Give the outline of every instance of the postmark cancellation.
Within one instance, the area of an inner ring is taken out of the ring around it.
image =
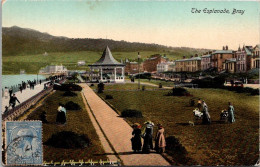
[[[5,147],[6,153],[6,165],[42,165],[43,161],[42,135],[42,122],[40,121],[10,121],[6,122],[6,149]]]

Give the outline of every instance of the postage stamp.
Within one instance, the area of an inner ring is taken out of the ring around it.
[[[42,122],[40,121],[27,121],[23,122],[19,121],[14,121],[10,122],[6,122],[6,164],[9,165],[41,165],[43,161],[42,137]]]

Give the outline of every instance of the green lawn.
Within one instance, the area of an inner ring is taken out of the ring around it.
[[[193,97],[183,97],[163,96],[170,90],[142,91],[106,91],[102,94],[98,94],[103,97],[108,94],[113,96],[113,99],[106,100],[121,112],[125,109],[134,109],[142,111],[144,118],[126,118],[132,123],[137,122],[142,123],[147,120],[151,120],[155,123],[162,123],[165,128],[166,137],[173,136],[177,137],[188,152],[188,156],[198,163],[193,165],[254,165],[259,157],[259,112],[259,96],[250,96],[246,94],[231,92],[226,90],[216,89],[188,89],[193,96]],[[188,122],[193,120],[193,114],[192,112],[195,107],[190,107],[189,100],[194,97],[198,98],[204,99],[208,105],[212,123],[211,125],[203,125],[199,124],[191,127]],[[219,116],[222,109],[226,109],[228,101],[233,102],[235,109],[235,114],[236,122],[233,124],[223,124],[219,122]]]
[[[48,53],[48,56],[43,56],[42,54],[28,55],[15,55],[7,56],[3,55],[2,59],[3,65],[3,74],[16,74],[20,72],[20,69],[25,69],[26,73],[32,73],[36,74],[40,69],[41,67],[45,67],[47,65],[54,64],[58,64],[62,63],[64,65],[70,70],[87,70],[89,66],[86,66],[95,62],[101,57],[102,53],[103,52],[84,51],[80,51],[78,52],[58,52]],[[122,59],[124,60],[125,58],[132,59],[132,60],[137,59],[137,52],[114,52],[112,51],[113,56],[119,61]],[[162,52],[158,53],[161,54],[166,54],[169,59],[173,60],[181,57],[178,53],[166,52]],[[158,54],[157,52],[147,51],[142,51],[141,54],[142,58],[146,58],[154,54]],[[85,60],[87,65],[78,67],[77,64],[78,60]]]
[[[28,120],[38,120],[40,115],[44,110],[46,113],[48,123],[43,123],[43,143],[47,141],[52,135],[58,132],[65,131],[70,131],[74,132],[78,134],[86,134],[89,138],[91,142],[91,146],[81,149],[69,149],[55,148],[47,145],[43,145],[44,153],[44,161],[49,161],[53,160],[58,162],[63,160],[67,161],[72,160],[77,161],[82,159],[85,161],[91,159],[94,161],[99,161],[100,159],[107,160],[107,157],[103,154],[105,153],[101,144],[94,128],[86,110],[80,93],[77,91],[77,97],[65,97],[61,95],[65,92],[57,91],[54,94],[50,95],[40,108],[36,109],[33,113],[29,115]],[[67,121],[66,125],[60,125],[56,124],[56,119],[58,104],[60,102],[64,104],[69,101],[72,101],[79,104],[82,109],[77,111],[69,110],[67,112]]]
[[[174,87],[174,83],[171,81],[164,81],[152,79],[151,80],[145,79],[140,79],[140,82],[145,83],[143,84],[148,83],[153,84],[159,86],[160,82],[161,83],[163,87]],[[134,80],[136,81],[134,82],[138,82],[138,78]],[[130,80],[129,78],[128,80]]]

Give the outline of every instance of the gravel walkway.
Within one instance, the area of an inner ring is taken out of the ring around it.
[[[122,118],[112,109],[99,97],[95,93],[87,84],[80,84],[83,88],[83,94],[86,99],[88,104],[90,107],[94,116],[100,127],[118,155],[123,162],[124,165],[129,166],[145,166],[149,165],[156,166],[168,166],[170,165],[161,155],[154,152],[147,154],[137,154],[132,152],[131,146],[131,142],[130,140],[132,136],[132,129],[128,123]]]

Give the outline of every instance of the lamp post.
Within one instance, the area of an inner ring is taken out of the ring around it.
[[[138,77],[139,75],[138,82],[138,88],[140,91],[140,60],[141,56],[138,51]]]

